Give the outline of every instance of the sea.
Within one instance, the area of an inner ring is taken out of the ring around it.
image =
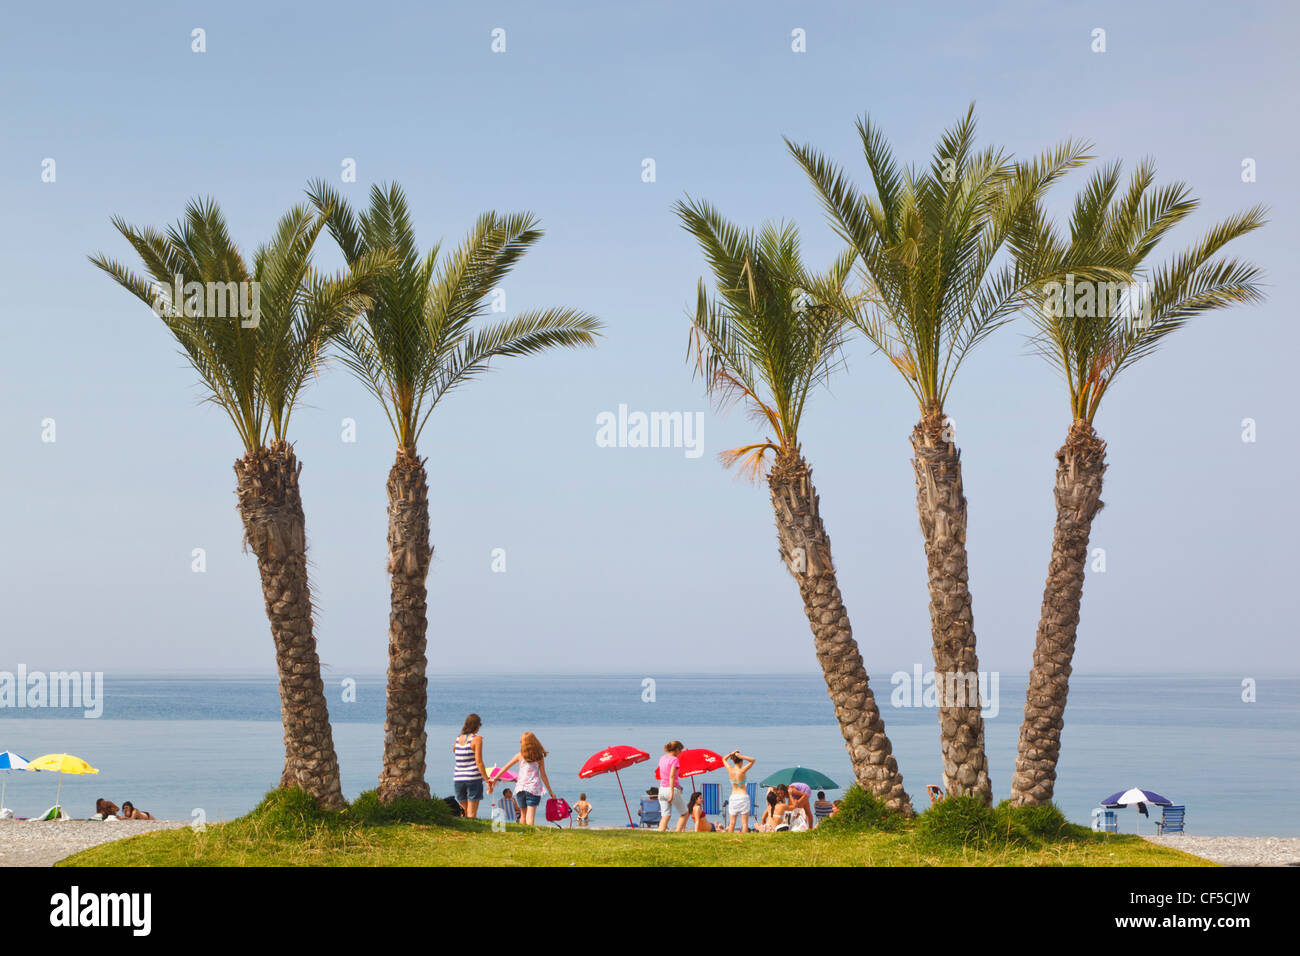
[[[816,769],[844,788],[852,782],[849,763],[821,675],[676,675],[647,679],[640,675],[430,676],[427,781],[439,796],[452,792],[452,741],[469,711],[482,716],[486,763],[504,763],[517,752],[521,732],[535,732],[546,749],[550,782],[571,804],[586,793],[595,826],[624,826],[651,784],[656,761],[670,739],[724,754],[736,748],[758,759],[751,780],[794,765]],[[1074,675],[1071,684],[1055,798],[1069,819],[1086,825],[1103,797],[1133,787],[1152,790],[1186,807],[1186,833],[1221,836],[1300,836],[1300,678],[1260,679],[1248,688],[1232,676]],[[89,817],[99,796],[119,804],[127,800],[160,818],[218,823],[245,814],[278,782],[284,761],[277,686],[274,676],[123,676],[105,678],[100,716],[89,718],[77,707],[0,708],[0,748],[31,758],[50,752],[74,753],[100,770],[97,775],[63,775],[61,801],[70,817]],[[384,679],[379,675],[326,682],[344,793],[349,799],[376,786],[383,744]],[[937,714],[895,674],[871,678],[908,791],[919,811],[928,805],[925,785],[942,782]],[[1025,692],[1025,679],[1002,679],[986,704],[986,744],[996,801],[1008,797]],[[5,804],[19,817],[36,816],[54,803],[59,780],[54,773],[0,772]],[[591,755],[616,743],[633,745],[652,758],[621,772],[580,780],[577,772]],[[1153,833],[1158,808],[1147,818],[1127,808],[1119,812],[1119,832]],[[725,774],[717,771],[686,783],[725,782]],[[491,816],[491,799],[480,807],[480,816]]]

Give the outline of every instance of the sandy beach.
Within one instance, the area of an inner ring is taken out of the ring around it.
[[[0,824],[0,867],[49,866],[70,855],[100,844],[156,830],[177,828],[187,825],[184,821],[127,821],[105,822],[89,820],[37,821],[23,821],[3,820]]]

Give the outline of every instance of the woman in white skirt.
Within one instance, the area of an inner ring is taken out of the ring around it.
[[[754,758],[743,755],[736,749],[726,757],[727,769],[733,788],[728,804],[729,818],[727,832],[735,832],[736,823],[739,818],[742,833],[749,833],[748,819],[751,809],[746,784],[746,776],[755,763]]]

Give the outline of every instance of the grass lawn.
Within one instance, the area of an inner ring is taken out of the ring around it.
[[[911,830],[895,833],[662,834],[648,831],[587,831],[511,825],[496,833],[488,822],[457,821],[444,824],[317,824],[289,827],[252,815],[196,833],[189,829],[161,831],[94,847],[57,864],[63,866],[673,866],[1207,866],[1213,864],[1171,849],[1155,846],[1135,836],[1097,834],[1076,826],[1066,836],[1037,846],[1004,845],[977,849],[931,845]]]

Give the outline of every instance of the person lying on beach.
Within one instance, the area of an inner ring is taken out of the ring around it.
[[[101,798],[96,800],[96,814],[102,819],[106,819],[110,816],[120,816],[120,810],[118,806],[110,801]]]
[[[577,817],[577,824],[581,827],[589,826],[589,816],[593,806],[587,801],[587,797],[585,793],[580,793],[579,801],[573,807]]]
[[[728,774],[733,787],[728,803],[729,818],[727,832],[735,832],[736,819],[739,818],[742,833],[749,833],[749,815],[751,810],[749,797],[746,785],[746,776],[755,763],[754,758],[745,756],[736,749],[726,756]]]
[[[136,809],[130,801],[123,803],[120,814],[120,818],[126,820],[155,820],[154,816],[147,812]]]
[[[708,820],[703,808],[703,794],[699,792],[694,792],[687,804],[687,814],[694,823],[694,832],[718,832],[717,827]]]

